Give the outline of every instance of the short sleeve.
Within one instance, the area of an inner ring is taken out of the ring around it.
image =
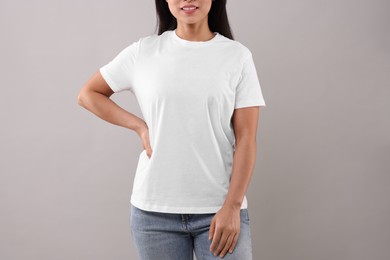
[[[134,42],[128,46],[120,52],[109,62],[100,68],[99,70],[102,76],[110,87],[114,92],[120,92],[125,90],[133,92],[133,82],[135,65],[139,48],[140,40]]]
[[[251,53],[244,61],[242,70],[239,81],[236,87],[235,104],[234,109],[253,106],[266,106],[263,96],[260,84],[255,66],[252,55]]]

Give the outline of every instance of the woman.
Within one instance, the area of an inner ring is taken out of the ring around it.
[[[256,155],[256,133],[260,106],[265,106],[251,51],[232,37],[226,12],[226,0],[156,0],[159,32],[139,39],[124,49],[112,60],[101,68],[83,87],[78,98],[79,104],[106,121],[135,131],[141,139],[144,150],[140,153],[131,196],[131,231],[139,257],[148,260],[182,260],[193,259],[193,251],[198,260],[215,259],[220,256],[228,259],[247,260],[252,259],[252,246],[246,192],[254,167]],[[124,110],[110,99],[111,94],[125,90],[133,92],[140,106],[144,120]]]

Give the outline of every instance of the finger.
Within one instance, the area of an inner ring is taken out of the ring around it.
[[[220,242],[220,237],[221,239],[222,234],[221,230],[217,227],[216,227],[213,238],[212,237],[212,242],[210,246],[210,251],[214,251],[217,247],[217,246]]]
[[[215,229],[215,218],[213,218],[210,225],[209,234],[208,238],[209,240],[213,237]]]
[[[148,157],[150,158],[152,154],[152,151],[150,147],[148,147],[147,152]]]
[[[221,257],[225,256],[231,245],[233,241],[234,236],[233,232],[232,234],[230,234],[226,242],[225,246],[221,252],[220,255]]]
[[[146,144],[146,149],[148,157],[150,157],[152,154],[152,149],[151,148],[149,139],[147,139]]]
[[[224,248],[226,245],[226,243],[229,235],[226,231],[222,233],[222,236],[219,243],[217,248],[215,252],[214,253],[215,257],[216,256],[221,253],[221,252]]]
[[[239,232],[235,234],[234,237],[234,238],[230,247],[229,252],[230,253],[232,253],[235,247],[239,236]]]
[[[152,152],[151,145],[150,146],[150,141],[149,128],[147,127],[144,133],[144,135],[142,135],[142,139],[144,147],[144,148],[146,151],[147,156],[150,157]]]

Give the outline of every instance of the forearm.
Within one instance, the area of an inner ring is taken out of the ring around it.
[[[88,93],[84,93],[80,100],[79,104],[99,117],[104,120],[110,123],[130,129],[135,131],[138,133],[144,123],[142,119],[127,111],[122,108],[113,101],[108,97],[104,95],[97,92],[89,91]]]
[[[228,206],[236,209],[240,208],[250,182],[253,173],[256,157],[256,141],[248,138],[248,140],[241,140],[237,145],[234,154],[232,169],[232,173],[229,190],[227,195],[225,199],[224,206]]]

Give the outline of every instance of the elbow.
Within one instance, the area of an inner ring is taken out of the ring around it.
[[[251,147],[256,147],[257,145],[257,141],[255,136],[244,136],[240,137],[236,137],[236,140],[235,145],[239,147],[241,146],[246,148]]]
[[[77,96],[77,101],[78,105],[83,106],[82,96],[81,93]]]
[[[78,105],[82,106],[82,107],[86,106],[83,104],[85,104],[84,99],[85,101],[85,95],[84,91],[80,91],[80,92],[77,97],[77,101]]]

